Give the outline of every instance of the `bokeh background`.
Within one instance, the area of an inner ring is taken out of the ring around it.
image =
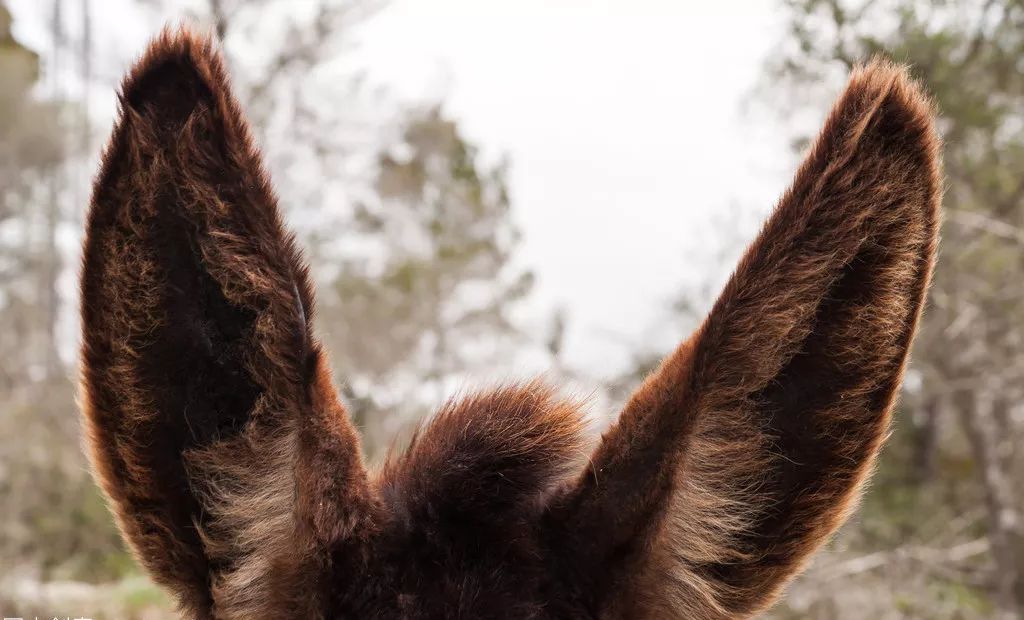
[[[255,126],[290,224],[300,233],[319,284],[318,332],[331,349],[335,375],[374,462],[446,397],[461,390],[540,372],[590,401],[595,433],[608,423],[638,380],[700,320],[737,257],[780,192],[851,68],[860,60],[881,53],[908,64],[934,95],[940,110],[947,184],[940,264],[889,443],[862,509],[792,587],[771,618],[1024,618],[1024,390],[1024,0],[726,0],[709,3],[646,0],[0,0],[0,615],[173,618],[170,602],[141,574],[122,544],[81,452],[75,401],[78,251],[91,178],[115,113],[118,78],[162,24],[190,20],[220,36],[241,101]]]

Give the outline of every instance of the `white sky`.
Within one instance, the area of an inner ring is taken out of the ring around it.
[[[398,2],[366,26],[362,49],[375,79],[385,81],[409,96],[444,93],[448,110],[487,153],[506,152],[512,157],[511,186],[517,217],[524,233],[523,258],[539,275],[538,304],[565,306],[571,322],[567,352],[569,362],[599,377],[615,374],[628,349],[642,343],[669,350],[678,334],[663,343],[651,343],[652,330],[682,283],[714,256],[707,237],[719,232],[710,219],[733,204],[765,212],[783,189],[791,160],[781,132],[744,120],[740,105],[759,78],[763,61],[779,35],[778,5],[768,0],[721,0],[713,3],[672,0],[513,0],[407,0]]]
[[[764,213],[783,189],[793,160],[783,140],[787,132],[767,126],[765,116],[745,120],[740,107],[759,78],[763,62],[780,33],[778,4],[771,0],[719,0],[715,2],[668,0],[397,0],[363,26],[358,56],[372,80],[408,100],[444,97],[446,109],[490,158],[507,153],[512,163],[510,183],[517,222],[525,236],[520,259],[540,277],[530,314],[539,318],[556,305],[566,308],[571,323],[566,351],[569,363],[599,378],[613,376],[627,361],[627,352],[643,344],[668,351],[683,335],[656,329],[683,281],[695,279],[714,261],[722,214],[734,205]],[[100,54],[130,60],[140,49],[149,33],[136,32],[140,17],[124,10],[125,2],[95,2],[101,27],[118,36],[100,35]],[[11,0],[18,36],[39,49],[48,46],[37,0]]]

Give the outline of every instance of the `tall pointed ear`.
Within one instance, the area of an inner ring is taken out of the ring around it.
[[[81,284],[83,337],[82,402],[95,473],[109,497],[125,537],[154,578],[177,594],[185,611],[197,616],[244,614],[261,594],[243,585],[261,579],[261,593],[279,589],[300,598],[308,592],[295,569],[314,545],[330,545],[351,536],[373,502],[359,454],[357,437],[334,393],[324,358],[310,328],[313,298],[305,264],[280,219],[275,198],[239,108],[229,92],[224,66],[210,39],[184,32],[163,32],[123,82],[120,115],[97,178],[88,219]],[[283,615],[303,615],[297,605]]]
[[[737,618],[770,605],[786,582],[845,519],[883,441],[932,270],[940,196],[939,147],[929,102],[901,68],[878,61],[855,71],[793,183],[742,260],[702,326],[637,391],[592,458],[592,467],[550,508],[551,537],[578,568],[579,589],[613,617]]]

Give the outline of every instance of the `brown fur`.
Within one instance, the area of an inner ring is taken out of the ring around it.
[[[264,609],[288,609],[289,599],[303,600],[316,585],[305,565],[315,546],[325,549],[357,534],[364,521],[372,521],[374,499],[360,458],[356,434],[332,392],[324,358],[311,334],[312,292],[301,256],[282,226],[274,197],[240,110],[229,93],[223,66],[210,41],[184,33],[163,33],[123,82],[121,116],[104,156],[89,216],[82,274],[84,414],[97,474],[113,503],[126,537],[157,580],[177,593],[186,612],[202,617],[232,617],[249,614],[255,599],[281,601]],[[242,576],[260,570],[259,592],[252,589]],[[277,491],[258,503],[253,492]],[[236,533],[249,527],[258,540]],[[278,516],[254,511],[271,507]]]
[[[878,60],[856,71],[790,188],[742,261],[703,325],[641,386],[585,466],[580,410],[537,382],[497,389],[449,403],[422,429],[408,449],[371,477],[360,460],[358,438],[331,384],[329,365],[312,332],[313,293],[301,255],[281,223],[276,201],[217,52],[207,38],[168,30],[157,39],[123,83],[120,116],[97,179],[89,216],[82,275],[83,411],[94,467],[128,541],[154,578],[177,596],[185,615],[202,618],[281,617],[378,618],[719,618],[747,616],[769,605],[809,556],[847,516],[884,438],[934,261],[940,186],[937,143],[930,105],[902,69]]]
[[[701,328],[642,385],[593,458],[593,467],[605,476],[583,476],[559,511],[561,526],[586,538],[613,531],[607,545],[594,549],[598,580],[609,580],[601,562],[617,556],[624,590],[610,589],[611,603],[627,615],[643,608],[656,617],[735,618],[769,605],[785,582],[845,518],[887,431],[889,416],[924,300],[934,256],[940,188],[938,149],[929,103],[898,68],[880,61],[855,72],[792,185],[742,261]]]

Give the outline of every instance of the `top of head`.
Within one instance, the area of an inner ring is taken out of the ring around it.
[[[791,185],[702,324],[637,390],[614,425],[587,458],[579,409],[538,382],[492,390],[444,405],[404,454],[372,474],[362,464],[358,437],[334,391],[327,359],[312,331],[313,292],[301,254],[281,221],[273,191],[212,41],[185,31],[164,31],[123,82],[121,112],[96,182],[88,220],[82,278],[83,406],[94,466],[126,538],[153,577],[176,595],[185,613],[202,618],[250,617],[259,614],[340,618],[586,618],[733,618],[762,610],[845,518],[883,440],[933,265],[940,189],[938,146],[929,102],[901,68],[878,60],[856,70]]]

